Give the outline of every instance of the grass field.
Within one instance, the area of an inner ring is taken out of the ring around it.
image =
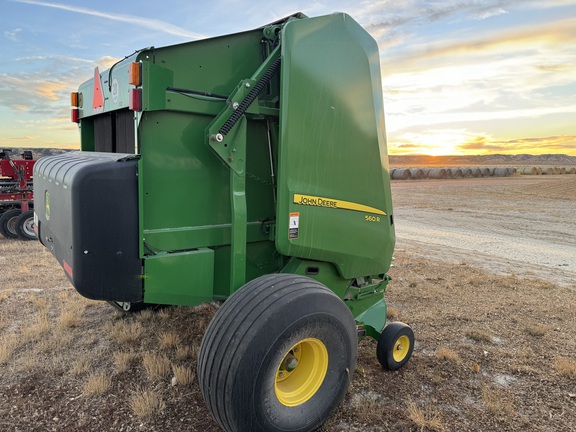
[[[458,262],[424,258],[421,251],[405,247],[399,241],[388,291],[389,319],[410,323],[418,339],[411,361],[397,373],[382,371],[376,359],[374,341],[362,340],[354,379],[343,404],[323,427],[322,431],[576,431],[576,286],[560,286],[548,280],[496,274],[464,261]],[[204,304],[197,307],[177,307],[126,315],[103,303],[86,300],[76,293],[51,255],[36,243],[0,239],[0,431],[168,431],[219,431],[204,405],[196,381],[196,357],[203,333],[218,304]],[[422,198],[423,207],[432,194],[431,189]]]

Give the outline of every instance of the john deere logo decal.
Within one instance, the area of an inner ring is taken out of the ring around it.
[[[49,192],[47,191],[45,191],[45,214],[46,220],[49,220],[50,218],[50,199]]]

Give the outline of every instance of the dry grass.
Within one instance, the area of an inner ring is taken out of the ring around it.
[[[122,373],[128,371],[132,365],[136,363],[139,358],[139,354],[134,351],[129,351],[127,352],[121,351],[113,353],[113,359],[117,374],[118,373]]]
[[[510,394],[499,388],[491,388],[485,385],[482,390],[482,400],[487,409],[493,414],[498,416],[511,417],[515,415],[514,404],[513,400]]]
[[[175,332],[169,331],[171,332],[162,332],[158,335],[158,339],[160,347],[166,349],[176,348],[181,342],[181,336]]]
[[[159,414],[166,408],[166,405],[159,394],[149,389],[139,389],[134,392],[129,401],[130,407],[134,415],[140,418],[149,418]]]
[[[169,358],[165,355],[161,354],[149,353],[144,353],[142,360],[145,369],[149,377],[153,380],[161,379],[167,376],[170,370],[171,364]]]
[[[72,328],[78,326],[81,320],[81,316],[77,312],[73,311],[62,311],[61,316],[60,314],[58,325],[62,328],[67,329]]]
[[[93,374],[88,377],[83,387],[83,395],[88,396],[102,395],[110,389],[112,382],[110,377],[104,373],[99,372]]]
[[[194,358],[197,356],[197,348],[196,346],[192,347],[188,345],[180,345],[176,347],[175,354],[176,359],[181,361],[184,360]]]
[[[449,361],[455,363],[459,363],[461,362],[461,358],[458,353],[453,350],[444,346],[437,348],[436,355],[439,360],[445,361]]]
[[[479,342],[492,343],[493,341],[493,336],[487,331],[486,331],[479,329],[468,329],[465,334],[466,336],[474,341]]]
[[[525,327],[525,330],[529,335],[537,337],[541,337],[545,335],[550,329],[550,326],[541,324],[530,324]]]
[[[35,316],[33,323],[22,330],[22,336],[24,340],[29,341],[38,341],[42,339],[51,330],[51,326],[48,313],[46,311],[42,311],[42,312]]]
[[[13,291],[12,289],[7,289],[0,291],[0,303],[4,301],[10,297],[12,295]]]
[[[92,370],[92,364],[91,359],[86,356],[83,356],[76,360],[72,365],[69,372],[73,376],[77,376],[85,374]]]
[[[172,365],[173,374],[173,378],[172,382],[174,385],[185,386],[189,385],[194,381],[195,373],[193,369],[189,367],[185,366],[176,366]]]
[[[421,431],[429,430],[434,431],[439,431],[443,430],[443,426],[438,408],[428,403],[422,408],[416,404],[413,400],[408,400],[407,405],[409,418],[419,429]]]
[[[557,372],[561,375],[572,379],[576,379],[576,360],[569,358],[564,357],[560,357],[555,360],[554,366]]]
[[[15,336],[10,335],[10,336],[3,337],[0,341],[0,364],[5,364],[10,359],[18,345],[18,342]]]
[[[393,306],[388,306],[387,311],[387,319],[393,321],[398,319],[400,315],[400,310],[397,308]]]
[[[108,328],[110,337],[120,344],[128,344],[133,343],[139,341],[142,337],[145,331],[144,327],[140,321],[128,321],[123,320],[109,325],[108,324]]]

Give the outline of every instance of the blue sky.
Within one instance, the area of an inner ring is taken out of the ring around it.
[[[94,66],[102,70],[138,49],[150,46],[162,46],[252,29],[299,11],[313,17],[339,11],[348,13],[369,31],[379,44],[389,149],[392,154],[564,153],[576,155],[576,0],[444,0],[368,1],[364,0],[308,1],[163,1],[147,2],[102,0],[98,2],[17,0],[0,0],[0,147],[45,147],[78,148],[77,126],[70,122],[69,94],[93,75]]]

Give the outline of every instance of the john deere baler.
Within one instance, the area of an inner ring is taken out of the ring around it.
[[[343,399],[355,367],[358,337],[370,336],[378,340],[377,356],[384,367],[395,370],[408,361],[414,344],[411,328],[401,323],[386,324],[385,290],[395,240],[377,43],[345,13],[313,18],[298,14],[252,31],[166,47],[141,49],[85,82],[72,97],[72,117],[80,129],[81,151],[42,159],[35,166],[36,221],[39,240],[50,249],[79,293],[89,298],[108,301],[128,311],[154,304],[194,305],[213,300],[226,300],[212,321],[203,340],[198,361],[199,384],[210,411],[223,429],[232,431],[311,430],[319,426]]]

